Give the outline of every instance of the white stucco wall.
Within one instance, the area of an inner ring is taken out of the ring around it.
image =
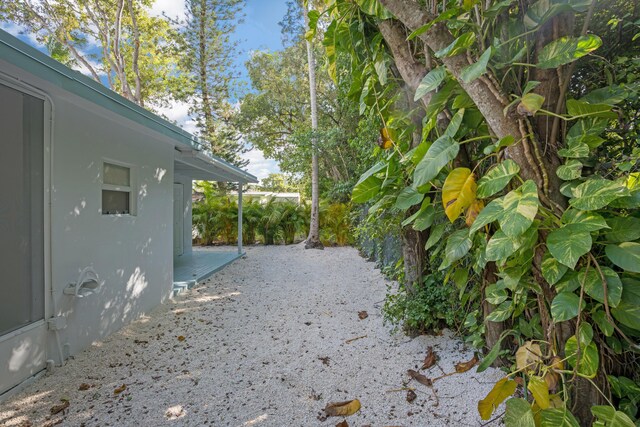
[[[151,310],[170,296],[173,282],[173,195],[174,141],[151,130],[92,104],[1,60],[0,73],[19,77],[25,84],[47,94],[53,102],[53,126],[51,152],[51,245],[51,295],[57,311],[65,317],[67,326],[58,333],[66,356],[74,354]],[[137,215],[111,216],[101,214],[102,169],[104,160],[132,165],[135,175],[135,187],[137,202]],[[99,276],[102,285],[97,293],[80,300],[63,294],[64,287],[77,279],[79,272],[87,266],[93,267]],[[59,361],[54,333],[47,334],[47,358]],[[190,186],[185,186],[185,198],[188,193]]]
[[[162,302],[169,296],[172,286],[172,249],[173,147],[159,143],[133,127],[124,127],[121,122],[94,113],[67,100],[54,98],[55,109],[52,172],[52,281],[58,310],[66,314],[68,327],[61,333],[63,343],[68,343],[71,355],[120,328]],[[134,176],[134,189],[137,193],[137,215],[102,215],[101,210],[102,167],[104,161],[114,161],[131,165]],[[81,270],[91,265],[103,282],[99,292],[86,298],[78,299],[62,295],[62,288],[68,283],[75,280]]]

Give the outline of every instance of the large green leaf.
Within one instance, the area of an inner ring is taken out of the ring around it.
[[[597,36],[593,34],[589,34],[581,37],[562,37],[553,41],[545,46],[539,54],[537,67],[545,69],[558,67],[576,60],[599,48],[602,44],[602,40]]]
[[[634,242],[624,242],[617,245],[607,245],[605,248],[605,252],[607,256],[614,264],[623,269],[631,272],[640,273],[640,243]]]
[[[561,263],[572,269],[574,268],[580,257],[587,253],[591,249],[592,239],[589,232],[574,228],[572,225],[567,225],[548,234],[547,241],[547,246],[551,255]]]
[[[576,118],[580,118],[592,116],[593,117],[599,117],[612,119],[617,117],[616,113],[612,111],[612,107],[610,105],[602,104],[591,104],[587,102],[579,101],[570,98],[566,103],[568,114]]]
[[[614,217],[606,220],[611,230],[606,233],[605,236],[608,241],[612,243],[618,243],[640,239],[640,219],[633,217]]]
[[[509,318],[513,313],[514,307],[512,301],[508,300],[503,302],[493,309],[491,313],[485,317],[485,320],[495,322],[501,322]]]
[[[477,195],[478,198],[487,198],[502,190],[520,170],[518,164],[509,158],[498,164],[487,172],[478,182]]]
[[[437,176],[447,163],[455,158],[459,151],[459,144],[448,135],[444,135],[436,140],[430,147],[425,155],[415,168],[414,175],[414,182],[413,184],[416,188],[428,183]]]
[[[469,83],[486,73],[489,60],[492,54],[492,47],[489,47],[480,57],[477,62],[466,67],[462,70],[460,75],[460,79],[466,83]]]
[[[585,231],[595,231],[604,228],[610,228],[604,218],[600,215],[596,213],[588,211],[581,211],[576,209],[570,208],[563,213],[562,222],[566,224],[572,224],[571,229]]]
[[[640,331],[640,282],[629,278],[622,278],[623,290],[621,300],[617,307],[611,309],[611,313],[616,320],[622,324],[637,331]]]
[[[485,251],[485,256],[487,261],[500,261],[505,260],[519,249],[523,243],[522,238],[518,237],[510,237],[504,234],[505,233],[501,230],[496,231],[487,244]]]
[[[435,210],[433,205],[429,203],[429,205],[420,210],[418,215],[413,223],[413,229],[417,231],[421,231],[425,230],[431,226],[435,218]]]
[[[360,7],[365,13],[376,17],[382,19],[390,19],[393,15],[383,6],[379,0],[355,0]]]
[[[491,201],[486,207],[482,209],[470,228],[470,234],[472,234],[486,225],[497,220],[502,214],[503,210],[502,204],[503,200],[502,198]]]
[[[405,187],[396,198],[395,208],[404,211],[417,204],[423,201],[424,195],[420,193],[412,187]]]
[[[604,288],[600,274],[593,266],[588,269],[582,268],[578,274],[577,279],[580,283],[584,283],[584,287],[585,293],[597,301],[604,303]],[[611,307],[615,307],[620,303],[623,287],[622,283],[617,273],[608,267],[600,267],[607,284],[607,292],[608,302]]]
[[[527,93],[520,98],[520,103],[518,109],[523,109],[530,115],[534,115],[542,106],[544,102],[545,98],[539,94],[533,93]]]
[[[579,297],[575,294],[571,292],[559,292],[553,300],[551,306],[551,312],[554,322],[559,322],[569,320],[577,316],[579,312]]]
[[[581,427],[576,419],[567,408],[548,408],[540,412],[540,427]]]
[[[543,260],[541,266],[542,274],[546,281],[551,285],[553,285],[559,281],[564,275],[569,268],[558,261],[547,251],[546,251],[543,257]]]
[[[580,354],[579,360],[577,357],[578,341],[575,335],[574,335],[565,342],[565,356],[567,359],[567,363],[573,368],[575,368],[578,362],[578,372],[583,375],[592,378],[596,375],[599,367],[599,356],[598,349],[595,343],[592,342],[585,346],[584,343],[581,343]]]
[[[574,159],[570,159],[564,164],[557,168],[556,175],[561,179],[567,181],[573,180],[581,177],[582,170],[583,164],[579,161]]]
[[[613,201],[621,197],[628,196],[630,191],[621,183],[604,179],[590,179],[575,187],[572,192],[574,197],[570,201],[570,205],[578,209],[587,211],[600,209],[606,206]]]
[[[449,265],[465,256],[469,251],[472,246],[472,242],[469,236],[467,228],[462,230],[459,230],[451,234],[447,240],[447,244],[445,250],[445,258]]]
[[[598,427],[635,427],[635,423],[624,413],[620,411],[616,411],[612,406],[593,406],[591,409],[592,414],[596,417],[599,423],[593,425],[598,425]]]
[[[448,46],[442,49],[435,52],[435,56],[438,58],[441,58],[453,56],[466,52],[469,47],[475,42],[476,38],[475,32],[470,31],[461,35],[457,38]]]
[[[504,196],[502,205],[503,209],[503,214],[498,218],[501,228],[505,235],[512,237],[516,237],[521,235],[530,227],[534,220],[538,210],[538,200],[537,187],[533,180],[528,180],[519,188],[510,192]]]
[[[425,245],[425,250],[427,250],[434,246],[435,244],[439,242],[441,238],[444,233],[446,225],[444,224],[439,224],[435,226],[434,226],[430,232],[429,237]]]
[[[443,82],[447,75],[446,67],[440,66],[430,71],[421,81],[417,89],[414,97],[414,101],[417,101],[429,92],[437,89],[439,85]]]
[[[375,176],[371,176],[366,179],[360,182],[354,186],[352,193],[352,201],[355,203],[364,203],[368,201],[378,194],[380,190],[382,184],[382,180]]]
[[[511,398],[506,403],[506,410],[504,420],[505,427],[535,427],[534,415],[530,404],[526,400],[519,398]]]

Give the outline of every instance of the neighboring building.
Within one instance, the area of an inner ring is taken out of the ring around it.
[[[261,203],[266,203],[272,199],[276,202],[283,201],[288,201],[300,204],[301,201],[299,193],[272,192],[262,191],[258,191],[250,190],[248,191],[244,191],[243,194],[245,200],[257,200]]]
[[[258,182],[252,175],[221,160],[204,154],[193,136],[165,120],[130,102],[87,77],[62,65],[0,29],[0,176],[2,180],[0,208],[0,264],[2,297],[0,301],[0,395],[39,373],[49,365],[62,363],[65,359],[124,326],[169,298],[176,284],[190,284],[219,267],[222,261],[191,252],[191,201],[192,179],[243,183]],[[223,263],[237,258],[243,251],[239,243],[238,253],[226,254]],[[189,264],[197,258],[198,266]]]

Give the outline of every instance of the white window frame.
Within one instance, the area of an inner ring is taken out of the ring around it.
[[[137,169],[135,165],[108,158],[103,158],[101,162],[101,168],[100,173],[101,179],[100,202],[100,213],[104,216],[137,216]],[[115,214],[111,213],[106,213],[103,211],[102,200],[102,193],[104,190],[111,191],[124,192],[129,194],[129,213],[119,213]],[[129,169],[129,186],[125,186],[108,184],[104,182],[104,172],[105,164],[109,164]]]

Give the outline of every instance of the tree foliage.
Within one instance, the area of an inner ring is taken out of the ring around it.
[[[595,415],[599,420],[637,418],[636,400],[618,398],[619,410],[591,412],[590,406],[610,402],[611,375],[637,381],[636,350],[640,327],[633,308],[618,301],[634,300],[638,285],[638,237],[631,231],[610,240],[612,226],[640,218],[640,171],[637,128],[639,115],[638,44],[637,10],[630,1],[474,1],[454,2],[383,0],[326,0],[326,7],[316,13],[330,20],[323,37],[330,76],[350,75],[353,83],[348,95],[362,114],[378,116],[384,139],[378,160],[354,187],[354,201],[372,203],[369,213],[375,217],[392,211],[404,216],[405,263],[412,262],[421,273],[429,264],[452,275],[461,269],[469,275],[459,275],[460,296],[469,313],[465,322],[474,339],[483,333],[493,361],[531,340],[541,343],[540,354],[531,370],[517,370],[509,376],[524,376],[534,401],[508,401],[505,421],[539,425],[540,420],[562,419],[589,425]],[[439,238],[427,240],[425,254],[420,253],[430,232]],[[558,358],[567,362],[566,368],[554,362]],[[515,337],[510,343],[503,339],[507,333]],[[581,333],[588,328],[592,337],[587,339]],[[546,395],[552,395],[553,407],[549,407]],[[342,64],[340,54],[350,59]]]

